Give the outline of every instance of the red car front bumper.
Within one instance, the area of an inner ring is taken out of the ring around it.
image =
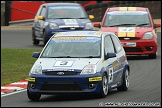
[[[140,55],[151,54],[155,54],[157,51],[157,43],[156,39],[152,40],[120,40],[123,45],[124,48],[127,55]]]

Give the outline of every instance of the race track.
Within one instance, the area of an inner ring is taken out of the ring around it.
[[[1,98],[1,107],[98,107],[99,105],[103,106],[107,106],[108,102],[115,102],[119,104],[125,104],[121,102],[124,102],[129,103],[133,105],[139,105],[143,103],[144,106],[144,104],[148,105],[148,104],[152,105],[156,104],[157,106],[161,106],[161,34],[159,31],[158,36],[158,55],[157,59],[149,59],[145,56],[128,56],[128,61],[130,65],[130,86],[128,91],[123,92],[119,92],[115,89],[109,92],[108,96],[105,98],[96,99],[93,95],[62,95],[58,96],[52,95],[42,95],[41,100],[38,102],[33,102],[28,99],[25,91],[18,93],[2,97]],[[31,29],[24,29],[20,30],[1,30],[1,48],[37,48],[41,49],[44,47],[41,45],[37,46],[33,46],[32,43],[31,33]]]

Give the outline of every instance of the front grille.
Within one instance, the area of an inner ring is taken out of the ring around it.
[[[140,48],[126,47],[124,48],[125,52],[142,52],[142,49]]]
[[[119,37],[119,40],[140,40],[140,38],[138,37]],[[130,38],[128,39],[123,39],[125,38]]]
[[[60,90],[65,91],[81,91],[81,89],[79,85],[80,84],[74,83],[44,83],[42,86],[41,90],[44,91],[62,91]]]
[[[57,71],[48,71],[50,72],[45,72],[45,75],[58,76],[64,76],[77,75],[78,73],[79,72],[69,71],[61,71],[63,72]]]
[[[60,28],[63,30],[83,30],[85,28],[78,27],[80,28],[71,29],[71,27],[67,27],[69,28]]]

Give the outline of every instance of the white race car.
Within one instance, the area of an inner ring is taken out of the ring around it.
[[[51,37],[47,43],[44,47],[41,53],[39,52],[34,52],[32,56],[37,59],[30,71],[29,76],[28,82],[27,93],[29,99],[34,101],[38,101],[42,94],[52,94],[73,93],[92,93],[99,97],[105,97],[108,93],[109,89],[113,89],[116,88],[120,91],[126,91],[129,86],[129,80],[130,68],[126,56],[125,52],[118,38],[115,34],[110,32],[92,31],[75,31],[71,32],[60,32]]]

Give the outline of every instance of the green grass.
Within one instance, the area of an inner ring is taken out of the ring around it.
[[[1,48],[1,86],[5,84],[7,84],[19,81],[20,80],[27,79],[29,74],[30,69],[36,60],[36,58],[33,58],[32,55],[33,52],[41,52],[41,50],[39,49],[17,49],[5,48]]]

